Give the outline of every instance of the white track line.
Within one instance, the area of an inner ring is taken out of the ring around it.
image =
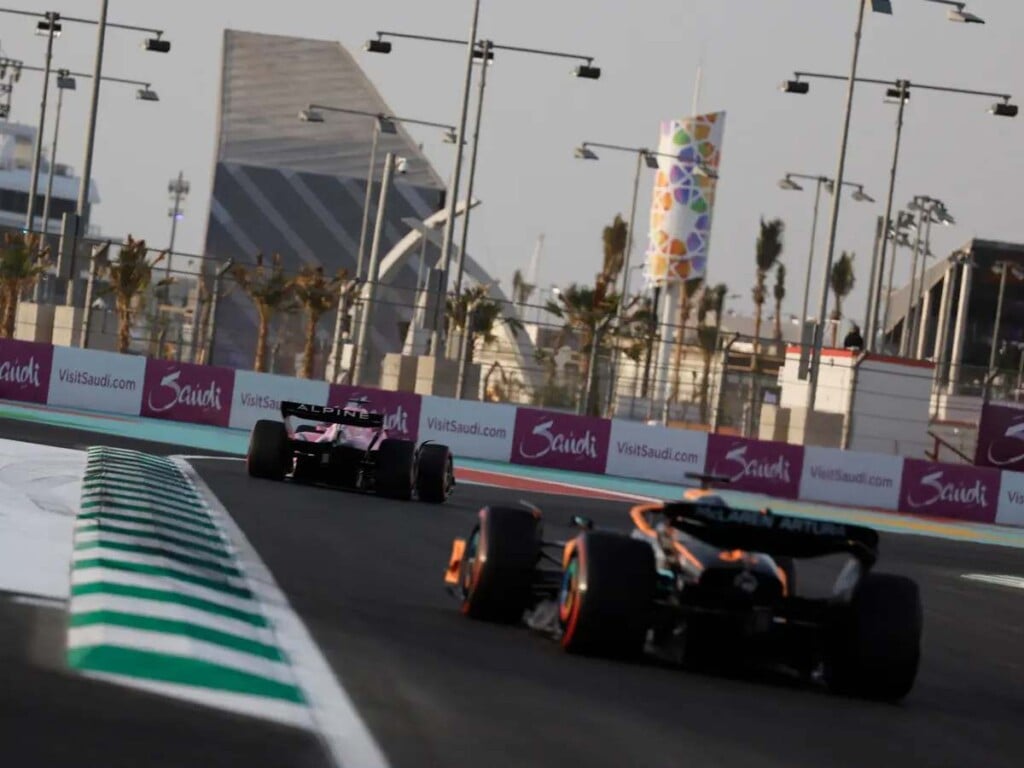
[[[389,763],[356,708],[302,622],[289,604],[270,572],[234,520],[185,457],[172,457],[207,502],[210,514],[234,545],[251,590],[259,596],[265,613],[273,625],[279,646],[288,656],[301,689],[309,702],[317,729],[336,764],[348,768],[388,768]]]
[[[1019,589],[1024,589],[1024,577],[1013,576],[1009,575],[983,574],[964,574],[962,578],[973,581],[982,582]]]

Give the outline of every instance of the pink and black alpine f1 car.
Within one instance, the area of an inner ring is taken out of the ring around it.
[[[249,475],[258,478],[327,485],[376,494],[395,499],[417,498],[430,503],[444,503],[455,486],[452,454],[448,446],[429,442],[418,445],[413,441],[389,436],[386,431],[384,414],[367,409],[365,401],[352,402],[342,407],[305,404],[286,401],[281,403],[282,421],[259,420],[252,430],[246,459]],[[292,427],[291,418],[312,422]]]

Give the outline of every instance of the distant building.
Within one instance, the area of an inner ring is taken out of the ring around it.
[[[936,379],[940,386],[946,385],[950,394],[981,395],[992,349],[1000,281],[999,264],[1003,262],[1013,265],[1024,275],[1024,244],[973,239],[948,257],[941,259],[925,271],[922,300],[918,302],[922,284],[904,286],[893,293],[884,327],[888,351],[898,351],[903,333],[916,327],[919,313],[925,317],[924,332],[915,339],[908,338],[907,355],[936,362]],[[997,368],[1017,370],[1024,359],[1024,280],[1009,270],[999,330]]]
[[[0,121],[0,227],[22,230],[26,222],[33,156],[37,130],[34,126]],[[53,188],[48,221],[45,228],[48,233],[54,234],[59,233],[61,219],[64,213],[73,213],[76,208],[80,180],[67,165],[56,163],[53,167]],[[45,197],[50,169],[50,161],[44,156],[40,163],[35,210],[37,231],[43,231],[41,218],[43,214]],[[89,200],[90,205],[100,202],[95,184],[91,184]]]
[[[339,43],[228,30],[224,34],[217,149],[204,255],[251,266],[257,254],[280,254],[287,270],[293,273],[306,264],[322,265],[329,274],[341,268],[355,274],[370,151],[375,129],[373,117],[325,112],[322,124],[299,121],[298,112],[313,103],[383,114],[394,114],[352,56]],[[411,229],[402,219],[422,221],[444,207],[444,184],[418,146],[400,124],[394,134],[381,133],[376,158],[375,178],[381,178],[386,152],[406,158],[403,174],[397,175],[388,203],[380,253],[381,260]],[[414,308],[420,252],[429,263],[436,262],[440,250],[430,243],[390,270],[387,288],[377,295],[387,309],[377,313],[370,341],[370,369],[376,371],[383,353],[401,351]],[[248,297],[236,289],[225,296],[219,314],[212,363],[245,368],[252,365],[255,343],[256,313]],[[283,321],[272,335],[271,346],[279,372],[294,373],[294,356],[301,348],[301,323]],[[325,317],[319,347],[326,352],[333,330]],[[375,215],[379,185],[373,185],[371,215]],[[373,222],[371,218],[366,250],[368,263]],[[316,369],[323,372],[326,354],[320,355]]]

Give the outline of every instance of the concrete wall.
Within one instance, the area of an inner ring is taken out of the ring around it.
[[[928,437],[932,381],[934,365],[920,361],[870,356],[863,360],[857,373],[856,388],[851,414],[849,449],[922,458],[931,447],[931,441]]]

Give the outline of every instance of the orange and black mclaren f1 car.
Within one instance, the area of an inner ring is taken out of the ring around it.
[[[542,512],[534,507],[483,507],[468,538],[454,540],[444,580],[466,616],[487,621],[525,624],[555,637],[566,651],[623,658],[646,652],[685,666],[718,668],[767,663],[826,684],[834,692],[885,700],[900,700],[911,690],[918,670],[923,611],[916,583],[905,577],[871,572],[878,555],[878,533],[860,526],[733,507],[707,487],[723,478],[702,477],[702,489],[692,489],[682,500],[637,505],[629,512],[635,529],[630,533],[596,529],[591,520],[575,515],[568,524],[576,530],[566,539],[546,539]],[[836,555],[843,565],[824,594],[803,597],[797,588],[797,562]]]

